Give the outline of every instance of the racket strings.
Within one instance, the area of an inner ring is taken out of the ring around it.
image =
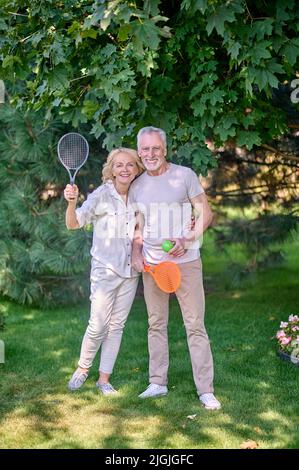
[[[181,276],[179,268],[174,264],[169,262],[165,262],[160,264],[161,265],[156,266],[155,271],[153,274],[158,285],[160,289],[164,291],[169,293],[174,292],[180,287]]]
[[[168,270],[161,270],[159,273],[159,280],[163,285],[169,289],[173,289],[174,285],[171,275]]]
[[[74,170],[82,166],[86,160],[88,155],[88,144],[82,136],[74,133],[70,133],[63,137],[59,143],[58,148],[58,154],[59,158],[64,165],[68,168]]]

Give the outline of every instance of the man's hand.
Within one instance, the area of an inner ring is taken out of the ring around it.
[[[134,253],[133,251],[132,256],[132,267],[138,272],[143,272],[144,270],[144,259],[141,253]]]
[[[169,240],[175,244],[173,248],[167,253],[175,257],[179,257],[184,255],[187,250],[186,251],[185,245],[186,241],[185,238],[178,238]]]
[[[79,191],[78,187],[74,184],[73,186],[69,184],[65,187],[64,192],[64,196],[68,203],[72,203],[76,204],[78,199]]]

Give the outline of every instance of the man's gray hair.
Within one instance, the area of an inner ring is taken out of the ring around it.
[[[148,126],[140,129],[137,135],[137,147],[139,150],[140,139],[142,135],[147,134],[154,133],[158,133],[164,144],[165,148],[167,147],[167,140],[165,131],[159,128],[157,128],[152,126]]]

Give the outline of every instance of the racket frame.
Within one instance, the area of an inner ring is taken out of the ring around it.
[[[180,286],[181,280],[181,276],[180,278],[179,285],[176,290],[165,290],[159,285],[159,281],[157,279],[155,275],[155,271],[157,267],[166,262],[163,262],[156,265],[149,265],[144,263],[144,271],[148,273],[150,273],[159,289],[166,293],[174,293]],[[168,261],[167,263],[175,264],[177,266],[178,270],[179,268],[176,263],[175,263]]]
[[[69,133],[63,135],[59,140],[57,146],[57,152],[58,158],[61,164],[64,166],[68,173],[70,178],[70,182],[71,186],[73,186],[75,181],[75,178],[77,174],[80,169],[85,163],[89,155],[89,146],[88,142],[85,137],[78,133],[73,132],[69,132]],[[86,156],[84,160],[80,166],[75,169],[71,169],[75,171],[75,172],[72,176],[71,171],[68,166],[66,166],[64,162],[61,160],[60,155],[59,147],[61,143],[61,142],[65,137],[70,135],[77,135],[81,137],[84,141],[86,145],[87,149]]]

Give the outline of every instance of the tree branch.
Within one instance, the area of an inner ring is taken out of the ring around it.
[[[261,147],[265,148],[265,149],[270,151],[274,153],[278,156],[283,159],[286,159],[295,161],[299,163],[299,157],[287,155],[287,156],[282,153],[278,150],[271,146],[267,144],[262,144]]]
[[[28,18],[28,15],[18,13],[14,12],[12,12],[8,11],[7,13],[12,15],[25,17]]]

